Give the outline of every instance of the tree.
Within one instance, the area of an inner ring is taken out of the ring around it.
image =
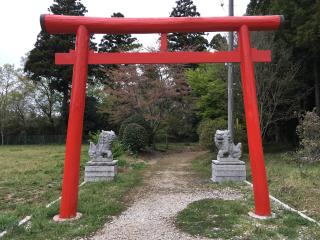
[[[129,34],[107,34],[102,37],[102,38],[99,45],[98,46],[98,51],[101,52],[124,52],[131,51],[135,49],[140,48],[142,45],[137,42],[137,38],[131,36],[133,35]],[[116,68],[118,66],[116,65],[100,65],[97,70],[97,74],[96,74],[100,80],[102,82],[108,85],[110,84],[109,78],[106,74],[108,69]],[[113,13],[110,17],[117,18],[122,18],[125,16],[121,13],[119,12],[117,13]]]
[[[181,91],[177,90],[182,88],[174,81],[169,72],[169,69],[162,65],[121,65],[119,68],[110,70],[108,74],[113,87],[106,88],[107,94],[104,110],[110,113],[113,121],[116,122],[120,122],[132,115],[139,114],[149,123],[151,130],[150,135],[154,137],[160,128],[165,124],[165,120],[168,115],[180,106],[179,103],[181,96]]]
[[[218,51],[227,51],[228,49],[228,45],[226,37],[225,37],[220,34],[218,34],[214,35],[214,36],[210,42],[210,47]]]
[[[305,96],[301,103],[308,109],[311,110],[315,105],[319,115],[320,111],[320,104],[319,71],[319,67],[318,69],[320,48],[319,44],[320,36],[319,32],[320,16],[320,5],[318,1],[310,0],[295,0],[291,1],[279,0],[265,0],[261,1],[255,0],[251,0],[247,10],[247,14],[284,14],[286,19],[284,30],[280,33],[276,34],[275,42],[279,40],[286,42],[284,48],[292,48],[292,56],[291,61],[301,61],[301,67],[299,73],[297,73],[296,78],[303,79],[301,87],[305,87],[305,92],[309,92],[310,87],[314,95],[314,101],[310,103],[309,96]],[[306,109],[302,109],[303,112]]]
[[[226,67],[222,64],[201,64],[197,69],[193,70],[188,70],[187,75],[187,79],[190,86],[192,95],[196,97],[196,104],[198,109],[197,111],[201,119],[227,118],[227,100],[226,75],[227,74]]]
[[[7,64],[6,64],[1,67],[0,65],[0,126],[1,142],[2,146],[4,143],[4,139],[8,125],[10,124],[10,101],[11,95],[15,88],[17,83],[17,74],[15,69],[13,65]]]
[[[31,85],[30,88],[33,88],[31,94],[34,101],[35,106],[36,110],[40,116],[45,116],[48,121],[51,130],[51,134],[55,132],[55,118],[60,115],[59,114],[59,109],[61,108],[61,104],[60,104],[62,97],[60,93],[53,89],[51,80],[49,77],[48,79],[44,78],[41,81],[37,82],[32,82],[24,77],[25,84],[27,84]]]
[[[169,49],[173,51],[183,51],[189,49],[197,51],[205,51],[208,46],[208,40],[204,37],[205,33],[170,33],[168,35],[169,45]],[[175,6],[170,14],[170,17],[199,17],[200,13],[197,10],[195,5],[194,5],[192,0],[176,0],[176,8]]]
[[[99,45],[99,52],[117,52],[130,51],[137,48],[141,47],[141,44],[137,43],[137,39],[136,38],[131,36],[131,34],[107,34],[103,36]],[[110,16],[113,18],[123,18],[124,16],[122,13],[118,12],[119,13],[114,13]]]
[[[297,133],[299,136],[300,143],[300,147],[301,147],[297,153],[299,160],[303,163],[310,163],[319,162],[320,160],[320,118],[314,111],[310,112],[306,112],[302,119],[300,119],[300,123],[297,128]]]
[[[38,35],[35,47],[30,52],[27,58],[24,69],[30,79],[36,82],[40,82],[46,79],[51,82],[50,88],[62,93],[63,97],[61,113],[64,123],[67,123],[68,103],[72,72],[72,66],[56,66],[54,62],[54,56],[55,52],[67,52],[75,46],[75,35],[51,35],[41,31]],[[50,13],[60,15],[70,15],[83,16],[87,11],[85,6],[78,0],[54,0],[54,2],[48,9]]]
[[[288,83],[283,95],[287,99],[294,99],[294,108],[296,108],[296,113],[294,118],[290,117],[281,121],[279,120],[276,125],[270,126],[269,132],[280,132],[276,128],[282,127],[281,132],[285,132],[289,141],[296,139],[295,130],[298,120],[297,116],[301,113],[312,110],[315,106],[319,115],[320,103],[319,74],[319,68],[318,68],[320,48],[318,43],[320,37],[318,28],[320,21],[319,17],[320,13],[320,6],[318,1],[310,0],[294,0],[290,1],[280,0],[251,0],[247,10],[247,14],[252,15],[284,14],[286,20],[282,31],[276,32],[274,38],[270,40],[273,45],[278,47],[273,48],[273,61],[276,62],[283,58],[287,66],[299,66],[299,71],[295,71],[292,81]],[[275,111],[275,115],[278,116],[278,113],[285,113],[287,109],[292,109],[292,106],[280,104]],[[278,67],[276,75],[281,76],[286,71]],[[290,53],[290,57],[288,58],[286,53]]]
[[[260,116],[260,124],[262,132],[262,136],[265,137],[269,130],[269,136],[273,134],[275,135],[276,140],[279,139],[279,132],[280,128],[278,126],[279,122],[289,120],[297,117],[297,113],[300,107],[299,100],[305,96],[305,93],[301,92],[299,83],[295,77],[300,67],[300,63],[293,63],[290,61],[292,54],[292,50],[284,47],[284,43],[281,41],[274,42],[273,40],[275,36],[274,33],[254,33],[252,36],[252,43],[258,48],[262,48],[271,49],[274,54],[272,63],[260,63],[255,65],[257,94],[258,98],[258,104]]]

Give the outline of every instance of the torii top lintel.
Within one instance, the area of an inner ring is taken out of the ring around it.
[[[52,34],[75,34],[79,26],[85,26],[90,33],[107,33],[111,34],[120,33],[118,34],[133,33],[139,34],[156,33],[183,32],[209,32],[232,31],[238,31],[241,26],[246,25],[250,31],[258,31],[275,30],[281,27],[284,19],[282,15],[266,16],[217,17],[179,17],[173,18],[169,17],[165,18],[100,18],[96,17],[72,16],[42,14],[40,19],[42,30]]]

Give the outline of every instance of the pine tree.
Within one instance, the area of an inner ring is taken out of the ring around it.
[[[75,47],[75,35],[51,35],[42,31],[38,35],[34,48],[29,53],[24,68],[24,70],[33,81],[42,81],[43,78],[51,80],[51,88],[63,94],[63,102],[61,112],[64,124],[67,122],[68,108],[68,102],[71,82],[72,74],[72,66],[57,66],[54,62],[54,54],[57,52],[67,52]],[[54,0],[54,2],[48,9],[50,13],[58,15],[70,15],[83,16],[87,11],[85,6],[78,0]]]
[[[107,34],[103,36],[99,45],[99,52],[117,52],[128,51],[141,47],[141,44],[136,43],[137,39],[136,38],[131,36],[131,34]],[[122,18],[125,16],[121,13],[120,12],[116,13],[113,13],[112,17]]]
[[[169,45],[169,49],[173,51],[181,51],[189,49],[196,51],[205,51],[208,46],[208,40],[204,37],[205,33],[170,33],[168,35]],[[192,0],[176,0],[176,7],[174,7],[169,17],[199,17],[200,15],[196,8]]]
[[[131,36],[133,35],[129,34],[107,34],[102,37],[102,38],[99,45],[98,46],[98,51],[101,52],[124,52],[133,50],[138,48],[142,46],[142,45],[137,42],[137,38]],[[100,65],[97,69],[96,73],[96,77],[103,83],[111,87],[112,87],[111,84],[110,77],[108,74],[109,71],[117,67],[117,65]],[[120,12],[116,13],[112,13],[111,17],[123,18],[125,16],[121,13]]]

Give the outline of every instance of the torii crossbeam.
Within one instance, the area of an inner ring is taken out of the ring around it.
[[[193,18],[189,17],[167,18],[103,18],[76,16],[48,15],[41,15],[40,20],[42,30],[52,34],[76,34],[76,43],[75,50],[68,53],[56,53],[56,64],[66,64],[73,65],[73,75],[69,117],[67,134],[62,193],[59,218],[62,220],[76,217],[77,211],[78,189],[80,165],[80,153],[82,140],[83,120],[85,101],[88,64],[166,64],[189,63],[208,63],[227,62],[240,63],[243,93],[247,130],[250,161],[252,175],[255,206],[255,214],[259,216],[271,216],[268,187],[263,152],[254,72],[254,62],[271,62],[271,54],[269,50],[261,51],[251,48],[250,39],[250,31],[265,31],[278,29],[282,24],[284,16],[254,16],[232,17],[199,17]],[[167,47],[167,33],[178,32],[216,32],[218,31],[237,31],[239,38],[238,49],[222,52],[168,52]],[[156,33],[161,34],[161,46],[159,52],[138,53],[96,53],[89,50],[89,35],[94,33],[113,34],[122,34],[137,33],[141,34]]]

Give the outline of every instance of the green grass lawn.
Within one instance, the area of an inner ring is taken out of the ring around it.
[[[254,208],[252,192],[251,188],[242,183],[230,183],[218,184],[208,183],[208,187],[217,188],[222,188],[229,187],[240,190],[244,193],[244,199],[237,201],[209,200],[204,200],[190,204],[186,209],[179,213],[176,222],[180,228],[194,235],[201,235],[214,238],[218,236],[225,239],[320,239],[320,227],[307,221],[298,215],[283,209],[277,205],[272,203],[272,211],[276,214],[276,218],[265,221],[254,220],[248,216],[248,212]],[[266,152],[265,157],[268,175],[270,193],[282,201],[316,219],[320,221],[320,190],[319,186],[320,172],[320,164],[299,166],[293,159],[293,153],[288,152],[284,153],[279,152],[273,153]],[[193,169],[197,171],[205,180],[211,178],[211,161],[214,155],[213,153],[206,153],[193,162]],[[247,179],[251,181],[250,167],[248,163],[248,154],[242,158],[246,161],[248,174]]]
[[[320,221],[320,164],[305,164],[301,166],[293,160],[294,156],[294,152],[279,153],[270,153],[266,152],[265,158],[267,169],[269,188],[270,194],[298,210],[302,211],[309,216],[319,221]],[[249,164],[247,164],[247,179],[251,181],[251,173]]]
[[[121,159],[121,165],[120,172],[115,181],[99,183],[90,183],[83,186],[79,192],[79,205],[78,210],[84,215],[81,219],[72,223],[66,223],[58,224],[53,222],[52,217],[59,212],[59,203],[54,204],[51,208],[45,208],[45,205],[59,197],[61,192],[61,183],[63,171],[64,152],[65,147],[61,145],[51,145],[47,146],[10,146],[0,147],[0,232],[4,230],[9,230],[8,239],[52,239],[65,238],[69,239],[79,236],[85,236],[97,230],[110,216],[118,214],[124,209],[124,205],[121,200],[125,192],[139,182],[141,174],[141,163],[138,167],[127,159]],[[80,182],[83,182],[83,172],[85,163],[88,159],[87,153],[88,147],[83,146],[81,156],[81,173]],[[29,224],[25,227],[16,228],[17,222],[27,215],[32,215],[31,225]]]

